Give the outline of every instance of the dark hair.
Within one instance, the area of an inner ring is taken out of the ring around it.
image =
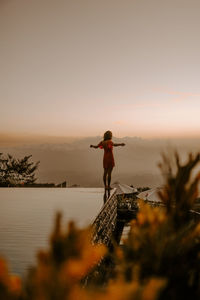
[[[106,131],[104,134],[104,141],[107,140],[113,139],[112,138],[112,132],[110,131]]]

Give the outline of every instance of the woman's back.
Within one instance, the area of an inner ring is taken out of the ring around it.
[[[101,142],[100,141],[99,147],[102,149],[104,149],[104,156],[103,163],[104,169],[106,169],[113,168],[115,165],[113,154],[113,144],[112,140],[105,140]]]
[[[103,148],[105,152],[112,152],[113,147],[113,143],[112,140],[105,140],[103,141],[99,144],[99,146],[102,150]]]

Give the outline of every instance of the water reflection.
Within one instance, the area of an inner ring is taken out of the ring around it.
[[[81,227],[86,226],[91,223],[99,212],[102,206],[102,197],[105,191],[101,188],[65,188],[61,189],[57,188],[2,188],[0,191],[0,256],[4,256],[10,263],[11,271],[18,274],[23,275],[29,265],[35,264],[35,253],[40,249],[45,249],[48,245],[48,238],[51,231],[55,213],[62,210],[63,216],[63,222],[66,223],[71,220],[75,220],[76,224]]]
[[[105,189],[104,192],[103,201],[105,205],[106,202],[110,196],[110,189]]]

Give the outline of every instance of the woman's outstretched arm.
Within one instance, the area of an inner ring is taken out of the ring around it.
[[[113,146],[117,147],[118,146],[125,146],[125,143],[113,143]]]
[[[95,148],[96,149],[100,147],[97,145],[90,145],[91,148]]]
[[[103,148],[102,144],[102,140],[98,145],[90,145],[91,148],[96,148],[94,149]]]

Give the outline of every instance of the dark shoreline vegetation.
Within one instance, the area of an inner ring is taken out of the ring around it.
[[[200,154],[195,155],[189,154],[187,163],[182,164],[177,153],[170,161],[167,156],[163,154],[163,160],[160,167],[165,180],[164,188],[158,193],[164,206],[158,207],[151,207],[142,201],[139,202],[140,209],[135,220],[131,221],[131,227],[128,237],[124,242],[123,247],[115,244],[112,253],[102,244],[91,245],[91,228],[79,229],[73,222],[69,222],[67,230],[62,228],[61,214],[57,214],[53,231],[50,238],[50,248],[37,253],[37,264],[29,269],[27,276],[23,280],[9,273],[6,262],[0,258],[0,299],[35,300],[66,299],[75,300],[79,299],[88,300],[96,299],[101,300],[111,299],[122,300],[155,300],[200,299],[200,221],[191,217],[190,211],[193,207],[197,198],[200,179],[200,174],[195,171],[200,161]],[[99,271],[97,267],[102,260],[108,258],[112,259],[113,265]],[[90,281],[86,280],[89,275]]]
[[[1,183],[0,186],[0,188],[14,188],[12,187],[17,188],[55,188],[66,187],[68,183],[64,182],[60,184],[50,183],[41,183],[25,184],[5,184]]]

